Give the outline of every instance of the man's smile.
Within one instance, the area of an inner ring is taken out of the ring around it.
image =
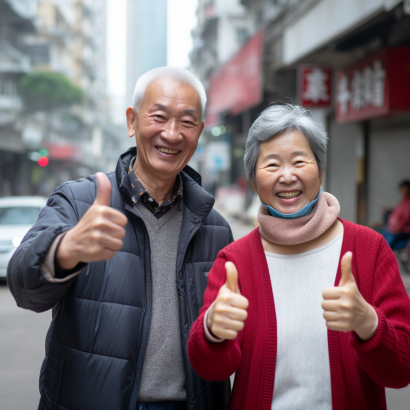
[[[167,154],[177,154],[182,151],[174,150],[173,150],[163,147],[157,146],[155,147],[159,152]]]

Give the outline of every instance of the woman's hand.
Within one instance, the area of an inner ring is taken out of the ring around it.
[[[241,295],[238,286],[238,273],[235,265],[231,262],[225,264],[227,281],[220,289],[217,298],[209,308],[207,315],[207,326],[214,336],[220,339],[235,339],[240,331],[244,328],[244,322],[247,317],[247,310],[249,303],[247,299]]]
[[[378,326],[378,316],[375,310],[370,304],[365,301],[356,284],[351,268],[352,256],[352,252],[348,252],[342,257],[341,264],[341,279],[338,287],[329,288],[323,291],[323,297],[322,308],[325,310],[323,315],[326,320],[326,325],[329,329],[347,332],[354,330],[363,341],[368,340],[375,334]]]

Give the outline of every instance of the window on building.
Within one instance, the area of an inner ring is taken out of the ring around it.
[[[14,96],[17,95],[17,87],[15,82],[14,79],[7,77],[2,77],[4,78],[0,78],[0,95],[10,96]]]
[[[261,7],[257,12],[256,15],[256,22],[257,26],[261,25],[263,22],[263,11]]]
[[[240,45],[243,45],[248,39],[248,33],[247,29],[243,28],[237,28],[236,32],[237,40]]]
[[[27,50],[30,56],[30,57],[32,64],[36,65],[49,64],[50,60],[50,48],[49,44],[33,44],[28,46],[27,45]]]

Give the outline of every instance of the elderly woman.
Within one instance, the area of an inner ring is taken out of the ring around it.
[[[220,252],[208,276],[208,286],[204,295],[204,306],[192,327],[188,344],[189,357],[194,370],[206,380],[224,380],[237,372],[229,407],[233,410],[273,409],[277,410],[386,409],[384,387],[401,388],[410,383],[410,301],[402,282],[395,256],[381,235],[369,229],[338,218],[340,208],[337,198],[320,190],[326,158],[326,135],[321,125],[313,121],[308,111],[298,106],[288,105],[280,106],[274,105],[262,112],[250,129],[246,145],[245,160],[246,173],[262,202],[258,215],[259,228],[228,246]]]

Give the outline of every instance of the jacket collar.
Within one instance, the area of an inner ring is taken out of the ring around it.
[[[180,172],[182,178],[184,195],[183,200],[184,205],[202,222],[207,217],[213,206],[215,200],[209,193],[202,188],[201,183],[201,176],[188,165]],[[137,151],[136,147],[132,147],[119,156],[115,173],[118,187],[123,198],[131,206],[133,206],[132,195],[132,190],[128,175],[128,169],[131,158],[137,155]]]

